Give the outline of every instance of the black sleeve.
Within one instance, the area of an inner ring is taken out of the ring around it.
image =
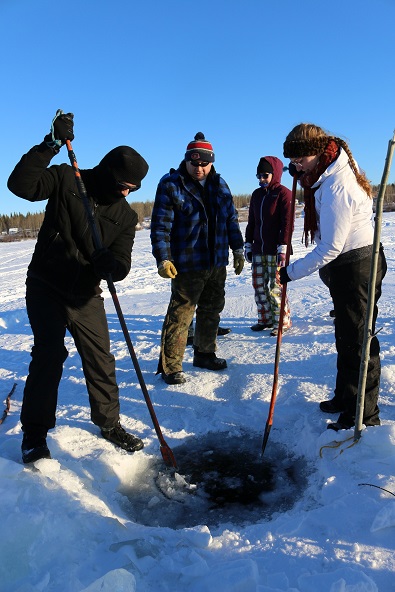
[[[56,165],[48,168],[50,162],[55,153],[53,149],[48,147],[44,141],[42,144],[33,147],[29,152],[24,155],[15,167],[8,180],[7,186],[9,190],[17,196],[32,202],[48,199],[58,185],[59,179],[58,170],[60,167]],[[64,167],[68,165],[60,165]]]

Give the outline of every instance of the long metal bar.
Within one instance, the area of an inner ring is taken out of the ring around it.
[[[374,335],[372,332],[373,316],[375,304],[375,291],[380,243],[383,203],[389,175],[395,143],[395,131],[393,137],[389,142],[387,153],[379,191],[376,203],[373,249],[369,281],[367,309],[364,330],[364,335],[360,368],[356,410],[356,416],[354,434],[354,441],[358,441],[362,435],[363,415],[368,365],[370,356],[370,344]]]

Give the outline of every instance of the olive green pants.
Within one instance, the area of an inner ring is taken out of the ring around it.
[[[171,281],[171,297],[166,316],[163,324],[161,340],[161,351],[158,372],[169,374],[182,371],[182,362],[186,346],[189,327],[196,308],[196,322],[194,340],[194,347],[204,353],[215,352],[217,331],[220,320],[220,315],[225,305],[225,291],[226,267],[221,267],[208,270],[193,271],[185,273],[180,273]]]

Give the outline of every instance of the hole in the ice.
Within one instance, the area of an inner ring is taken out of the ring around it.
[[[192,527],[201,523],[210,527],[229,522],[236,524],[251,523],[272,518],[273,514],[289,510],[303,494],[307,484],[308,470],[304,459],[291,457],[283,447],[271,442],[266,446],[265,455],[261,455],[262,436],[256,435],[233,435],[229,433],[211,433],[199,439],[191,438],[184,444],[172,449],[178,465],[177,471],[166,468],[161,458],[150,462],[139,480],[121,492],[130,500],[126,509],[132,520],[143,525],[176,528]]]

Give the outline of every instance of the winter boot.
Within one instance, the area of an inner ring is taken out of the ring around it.
[[[218,326],[217,333],[218,336],[223,336],[228,334],[232,331],[231,330],[230,328],[226,328],[224,327]]]
[[[46,438],[43,436],[30,436],[24,433],[22,443],[22,459],[25,464],[33,462],[38,460],[42,458],[52,458],[46,442]]]
[[[266,327],[267,326],[261,323],[257,323],[250,327],[251,330],[256,332],[264,330]]]
[[[161,377],[167,384],[172,385],[182,384],[186,382],[186,380],[185,376],[183,372],[177,372],[169,374],[162,372]]]
[[[199,352],[195,347],[193,363],[193,366],[197,367],[211,370],[215,371],[222,370],[228,367],[225,359],[219,358],[216,356],[215,352],[205,353]]]
[[[339,413],[343,411],[343,409],[341,405],[336,401],[336,397],[334,397],[330,400],[322,401],[319,405],[320,410],[325,413]]]
[[[278,327],[276,327],[270,332],[270,336],[277,336],[279,331]],[[283,333],[289,330],[290,327],[283,327],[282,331]]]
[[[347,412],[341,412],[336,423],[328,423],[327,428],[336,431],[352,429],[355,425],[355,419],[352,415]]]
[[[187,345],[193,345],[194,337],[194,328],[193,321],[188,328]]]
[[[339,421],[338,421],[334,423],[330,423],[327,425],[327,429],[330,429],[335,431],[346,430],[350,429],[355,426],[351,426],[347,424],[344,424]]]
[[[135,436],[126,432],[119,422],[114,427],[108,428],[101,428],[101,433],[103,437],[111,442],[117,446],[129,452],[133,452],[141,450],[145,446],[142,440]]]

